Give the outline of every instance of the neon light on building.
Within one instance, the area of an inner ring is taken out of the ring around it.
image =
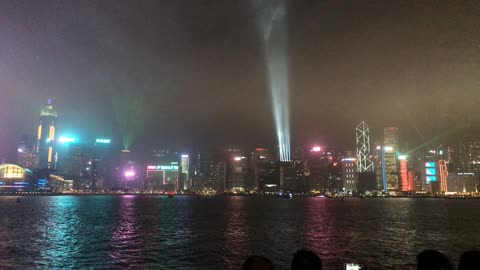
[[[125,171],[124,173],[125,177],[126,177],[130,178],[135,176],[135,172],[133,171]]]
[[[111,143],[111,139],[99,138],[97,138],[96,141],[96,143],[104,144],[108,144]]]
[[[414,191],[415,189],[415,180],[414,171],[408,171],[408,190],[410,191]]]
[[[58,142],[61,143],[73,143],[77,140],[75,138],[71,137],[60,136],[58,139]]]
[[[374,172],[374,165],[370,158],[371,154],[370,153],[370,145],[369,128],[363,120],[356,128],[356,149],[358,161],[357,166],[357,172]]]
[[[41,140],[42,130],[42,126],[41,123],[38,127],[37,139],[40,140]]]
[[[447,192],[448,190],[447,182],[448,174],[448,170],[446,160],[439,160],[440,182],[441,180],[440,184],[441,192]]]
[[[401,190],[404,191],[410,191],[409,186],[408,176],[407,161],[406,159],[401,159],[400,162],[400,167],[401,185]]]
[[[151,165],[147,166],[146,175],[147,180],[151,182],[156,182],[164,186],[168,184],[173,185],[174,189],[177,190],[179,189],[179,165]],[[151,190],[159,188],[159,187],[155,188],[150,188]],[[152,183],[152,185],[156,185],[154,184]],[[161,175],[161,182],[160,180]]]
[[[53,149],[54,148],[50,147],[48,149],[48,160],[47,158],[49,165],[52,161],[52,159]]]
[[[54,125],[51,125],[49,129],[49,141],[54,141],[55,139],[55,129]]]

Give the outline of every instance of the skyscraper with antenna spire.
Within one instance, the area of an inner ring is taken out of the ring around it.
[[[39,165],[40,169],[56,169],[56,160],[57,158],[55,148],[55,139],[56,125],[58,116],[57,111],[53,108],[53,99],[48,99],[48,103],[40,113],[40,120],[37,131],[37,141],[36,152],[39,158]]]

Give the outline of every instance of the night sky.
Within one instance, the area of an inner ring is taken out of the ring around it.
[[[258,23],[257,1],[194,0],[128,1],[0,1],[0,157],[12,158],[20,137],[24,133],[34,134],[40,112],[48,97],[54,97],[60,117],[59,126],[62,133],[74,134],[83,139],[99,136],[125,137],[125,126],[136,128],[130,135],[134,145],[156,144],[177,146],[208,145],[227,145],[252,146],[274,144],[276,140],[270,101],[262,40]],[[345,147],[354,146],[354,126],[364,119],[372,128],[372,135],[378,135],[383,126],[398,126],[407,143],[418,144],[461,123],[478,124],[480,119],[480,1],[331,1],[293,0],[288,2],[288,54],[290,81],[292,138],[294,143],[310,144],[315,142]]]

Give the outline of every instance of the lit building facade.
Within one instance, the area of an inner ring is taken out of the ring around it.
[[[31,191],[32,187],[31,179],[32,175],[31,171],[20,166],[12,164],[0,164],[0,192],[17,191]]]
[[[188,154],[182,154],[181,157],[181,170],[183,182],[183,189],[186,190],[190,189],[192,185],[191,186],[190,175],[190,159]]]
[[[383,184],[385,192],[396,192],[400,190],[399,181],[399,173],[397,161],[398,153],[398,129],[395,127],[389,127],[384,129],[384,144],[382,150],[382,164]]]
[[[407,158],[409,158],[405,155],[399,155],[398,160],[399,158],[400,176],[400,183],[401,191],[405,192],[414,190],[413,189],[413,185],[409,182],[408,167],[408,162]]]
[[[272,162],[272,158],[267,148],[256,148],[254,152],[252,152],[251,157],[251,168],[253,172],[251,177],[253,181],[249,181],[247,184],[247,189],[252,190],[259,190],[263,187],[260,186],[265,183],[265,179],[269,178],[271,172]]]
[[[440,190],[443,194],[444,193],[448,191],[448,171],[447,164],[446,160],[442,159],[440,159],[439,162],[439,168],[440,186]]]
[[[328,191],[329,187],[329,165],[334,164],[333,156],[332,152],[325,149],[319,146],[315,146],[310,149],[307,155],[307,166],[306,175],[308,176],[310,188],[313,192],[323,192]]]
[[[371,159],[370,144],[370,133],[369,128],[363,120],[356,128],[356,144],[357,160],[357,164],[358,172],[374,172],[374,164]]]
[[[169,164],[155,165],[148,165],[146,171],[145,187],[147,191],[152,192],[160,192],[179,191],[179,167],[177,162],[173,162]]]
[[[217,161],[215,165],[214,170],[214,174],[215,184],[214,189],[217,191],[223,192],[225,191],[227,186],[226,181],[227,176],[226,175],[227,171],[226,167],[226,162],[224,161]]]
[[[356,191],[357,189],[358,180],[357,173],[357,160],[351,153],[347,153],[343,159],[342,160],[342,177],[343,191],[348,193],[352,193]]]
[[[425,156],[423,164],[422,177],[425,186],[424,190],[429,192],[433,194],[437,194],[441,192],[440,185],[440,181],[439,166],[438,157],[432,152],[435,152],[430,150],[431,154]]]
[[[247,160],[245,156],[235,156],[228,161],[227,182],[227,189],[234,192],[243,192],[245,189],[245,180],[247,172]]]
[[[459,172],[455,173],[450,173],[447,178],[448,184],[447,183],[448,192],[451,193],[465,194],[466,193],[475,193],[479,192],[478,185],[478,181],[476,178],[474,173],[466,172]]]
[[[57,165],[57,173],[68,179],[75,179],[75,188],[81,190],[89,189],[92,185],[92,173],[93,147],[86,144],[76,143],[70,143],[66,144],[59,144],[57,149],[59,153],[60,158]],[[102,167],[98,161],[96,165],[97,168]]]
[[[373,152],[373,157],[374,167],[376,182],[376,190],[384,190],[383,181],[383,147],[381,143],[376,142],[374,143],[375,147],[372,152]]]
[[[17,163],[21,166],[32,170],[38,168],[39,166],[38,154],[36,152],[36,147],[37,141],[34,136],[27,135],[23,135],[22,138],[17,150]]]
[[[225,185],[225,180],[221,178],[219,170],[221,166],[218,159],[214,153],[209,151],[198,151],[195,155],[192,161],[192,175],[190,176],[191,180],[191,189],[195,191],[200,191],[206,188],[209,189],[219,189]]]
[[[58,115],[56,110],[54,109],[52,100],[50,98],[46,107],[41,111],[40,116],[40,120],[39,125],[37,131],[37,142],[36,153],[39,158],[39,168],[44,169],[56,169],[56,164],[57,158],[55,150],[55,137],[56,127]]]

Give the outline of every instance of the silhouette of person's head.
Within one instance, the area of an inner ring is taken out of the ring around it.
[[[292,262],[291,267],[292,270],[321,270],[322,268],[322,262],[320,258],[313,252],[308,250],[300,249],[294,254]]]
[[[471,250],[465,252],[461,255],[459,264],[458,269],[459,270],[473,270],[480,269],[480,251],[478,250]]]
[[[242,269],[245,270],[273,270],[274,268],[273,264],[268,258],[261,256],[253,255],[248,257],[245,261]]]
[[[418,254],[417,257],[417,270],[453,270],[453,268],[449,260],[446,256],[439,252],[435,250],[425,250]]]

